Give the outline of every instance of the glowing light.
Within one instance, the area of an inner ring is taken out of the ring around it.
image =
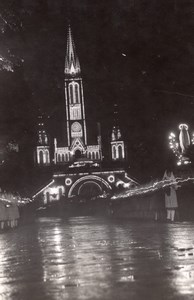
[[[119,187],[117,186],[122,185],[123,187],[124,183],[122,180],[118,180],[116,183],[116,187]]]
[[[194,144],[194,132],[192,135],[191,143]]]
[[[37,196],[42,192],[48,188],[46,187],[48,187],[55,182],[54,181],[53,179],[49,184],[44,187],[39,191],[32,197],[33,199]]]
[[[180,124],[178,127],[180,131],[179,135],[179,139],[177,142],[176,137],[176,135],[172,132],[170,133],[168,138],[169,140],[169,147],[178,159],[176,163],[178,165],[176,166],[187,165],[191,163],[188,157],[185,156],[186,150],[190,144],[190,137],[188,131],[189,126],[186,124]],[[191,143],[194,144],[194,133],[192,137]]]
[[[9,60],[5,58],[0,55],[0,70],[5,70],[9,72],[14,72],[14,68],[13,63]]]
[[[66,178],[65,180],[65,184],[68,186],[69,186],[73,183],[72,182],[71,178]]]
[[[191,162],[187,160],[183,162],[185,163],[183,164],[190,164]]]
[[[58,193],[58,188],[56,187],[52,187],[54,188],[50,188],[50,193],[53,194],[53,195]]]
[[[111,199],[129,198],[130,197],[139,195],[143,195],[148,193],[157,191],[167,187],[175,186],[179,186],[181,184],[188,182],[194,183],[194,177],[189,177],[185,179],[179,178],[175,178],[175,180],[163,180],[155,182],[149,185],[136,188],[128,190],[113,196]]]
[[[76,71],[72,62],[70,70],[70,74],[74,74]]]
[[[181,124],[180,123],[179,128],[181,131],[184,127],[187,131],[188,129],[188,125],[186,124]]]
[[[169,136],[170,139],[172,137],[173,138],[177,137],[176,136],[172,131]]]
[[[130,187],[130,183],[124,183],[123,186],[125,188],[129,188]]]
[[[109,175],[111,176],[108,176],[108,181],[111,183],[115,181],[115,177],[113,175]]]

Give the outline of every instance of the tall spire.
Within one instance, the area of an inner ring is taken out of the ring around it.
[[[81,72],[79,60],[76,54],[74,41],[72,35],[71,27],[69,24],[68,28],[67,41],[67,48],[65,62],[65,66],[64,73],[71,76],[74,76],[80,73]]]

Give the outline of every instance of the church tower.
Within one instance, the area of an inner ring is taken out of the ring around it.
[[[114,124],[112,129],[111,140],[111,156],[113,161],[124,161],[126,157],[125,151],[125,147],[124,142],[122,138],[121,132],[118,123],[118,107],[116,103],[114,106]]]
[[[78,57],[76,53],[75,46],[70,25],[69,25],[68,29],[67,40],[67,48],[66,52],[64,73],[65,77],[64,81],[65,87],[66,114],[67,135],[68,145],[73,155],[82,155],[86,152],[87,142],[87,135],[85,115],[83,88],[80,65]]]
[[[77,55],[73,37],[71,27],[69,24],[67,32],[67,43],[65,60],[64,75],[64,95],[65,101],[66,121],[67,145],[61,146],[55,138],[54,145],[54,164],[64,164],[78,160],[82,160],[84,159],[94,161],[98,161],[102,159],[101,150],[100,144],[93,145],[89,145],[87,138],[87,132],[85,112],[85,105],[82,80],[81,73],[80,63]]]
[[[50,165],[50,148],[49,144],[48,135],[47,135],[42,115],[41,114],[38,118],[38,142],[36,147],[35,156],[35,164],[39,166],[46,166]]]

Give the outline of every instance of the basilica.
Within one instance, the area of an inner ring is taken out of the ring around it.
[[[87,129],[87,115],[85,111],[85,106],[84,91],[80,64],[75,45],[70,24],[67,30],[66,52],[64,70],[64,104],[66,113],[64,117],[66,124],[66,137],[65,135],[66,144],[61,146],[56,138],[52,141],[49,140],[42,116],[39,117],[38,128],[38,142],[35,149],[35,164],[42,168],[47,167],[52,165],[56,166],[64,166],[64,170],[59,172],[55,171],[50,181],[46,183],[44,187],[38,190],[34,195],[34,199],[41,196],[45,204],[54,201],[59,200],[62,195],[68,198],[74,196],[86,196],[90,197],[109,192],[119,186],[127,187],[136,184],[127,174],[123,168],[118,169],[102,169],[102,163],[103,157],[100,130],[96,139],[96,143],[91,145],[88,140]],[[112,130],[110,146],[111,160],[115,162],[125,161],[126,157],[126,149],[117,120],[115,120]]]

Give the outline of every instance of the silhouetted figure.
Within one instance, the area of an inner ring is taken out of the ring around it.
[[[167,220],[174,221],[175,217],[175,212],[178,206],[176,190],[177,190],[177,185],[175,177],[172,171],[166,170],[163,177],[163,180],[166,180],[166,183],[167,187],[165,191],[165,207],[167,210]]]

